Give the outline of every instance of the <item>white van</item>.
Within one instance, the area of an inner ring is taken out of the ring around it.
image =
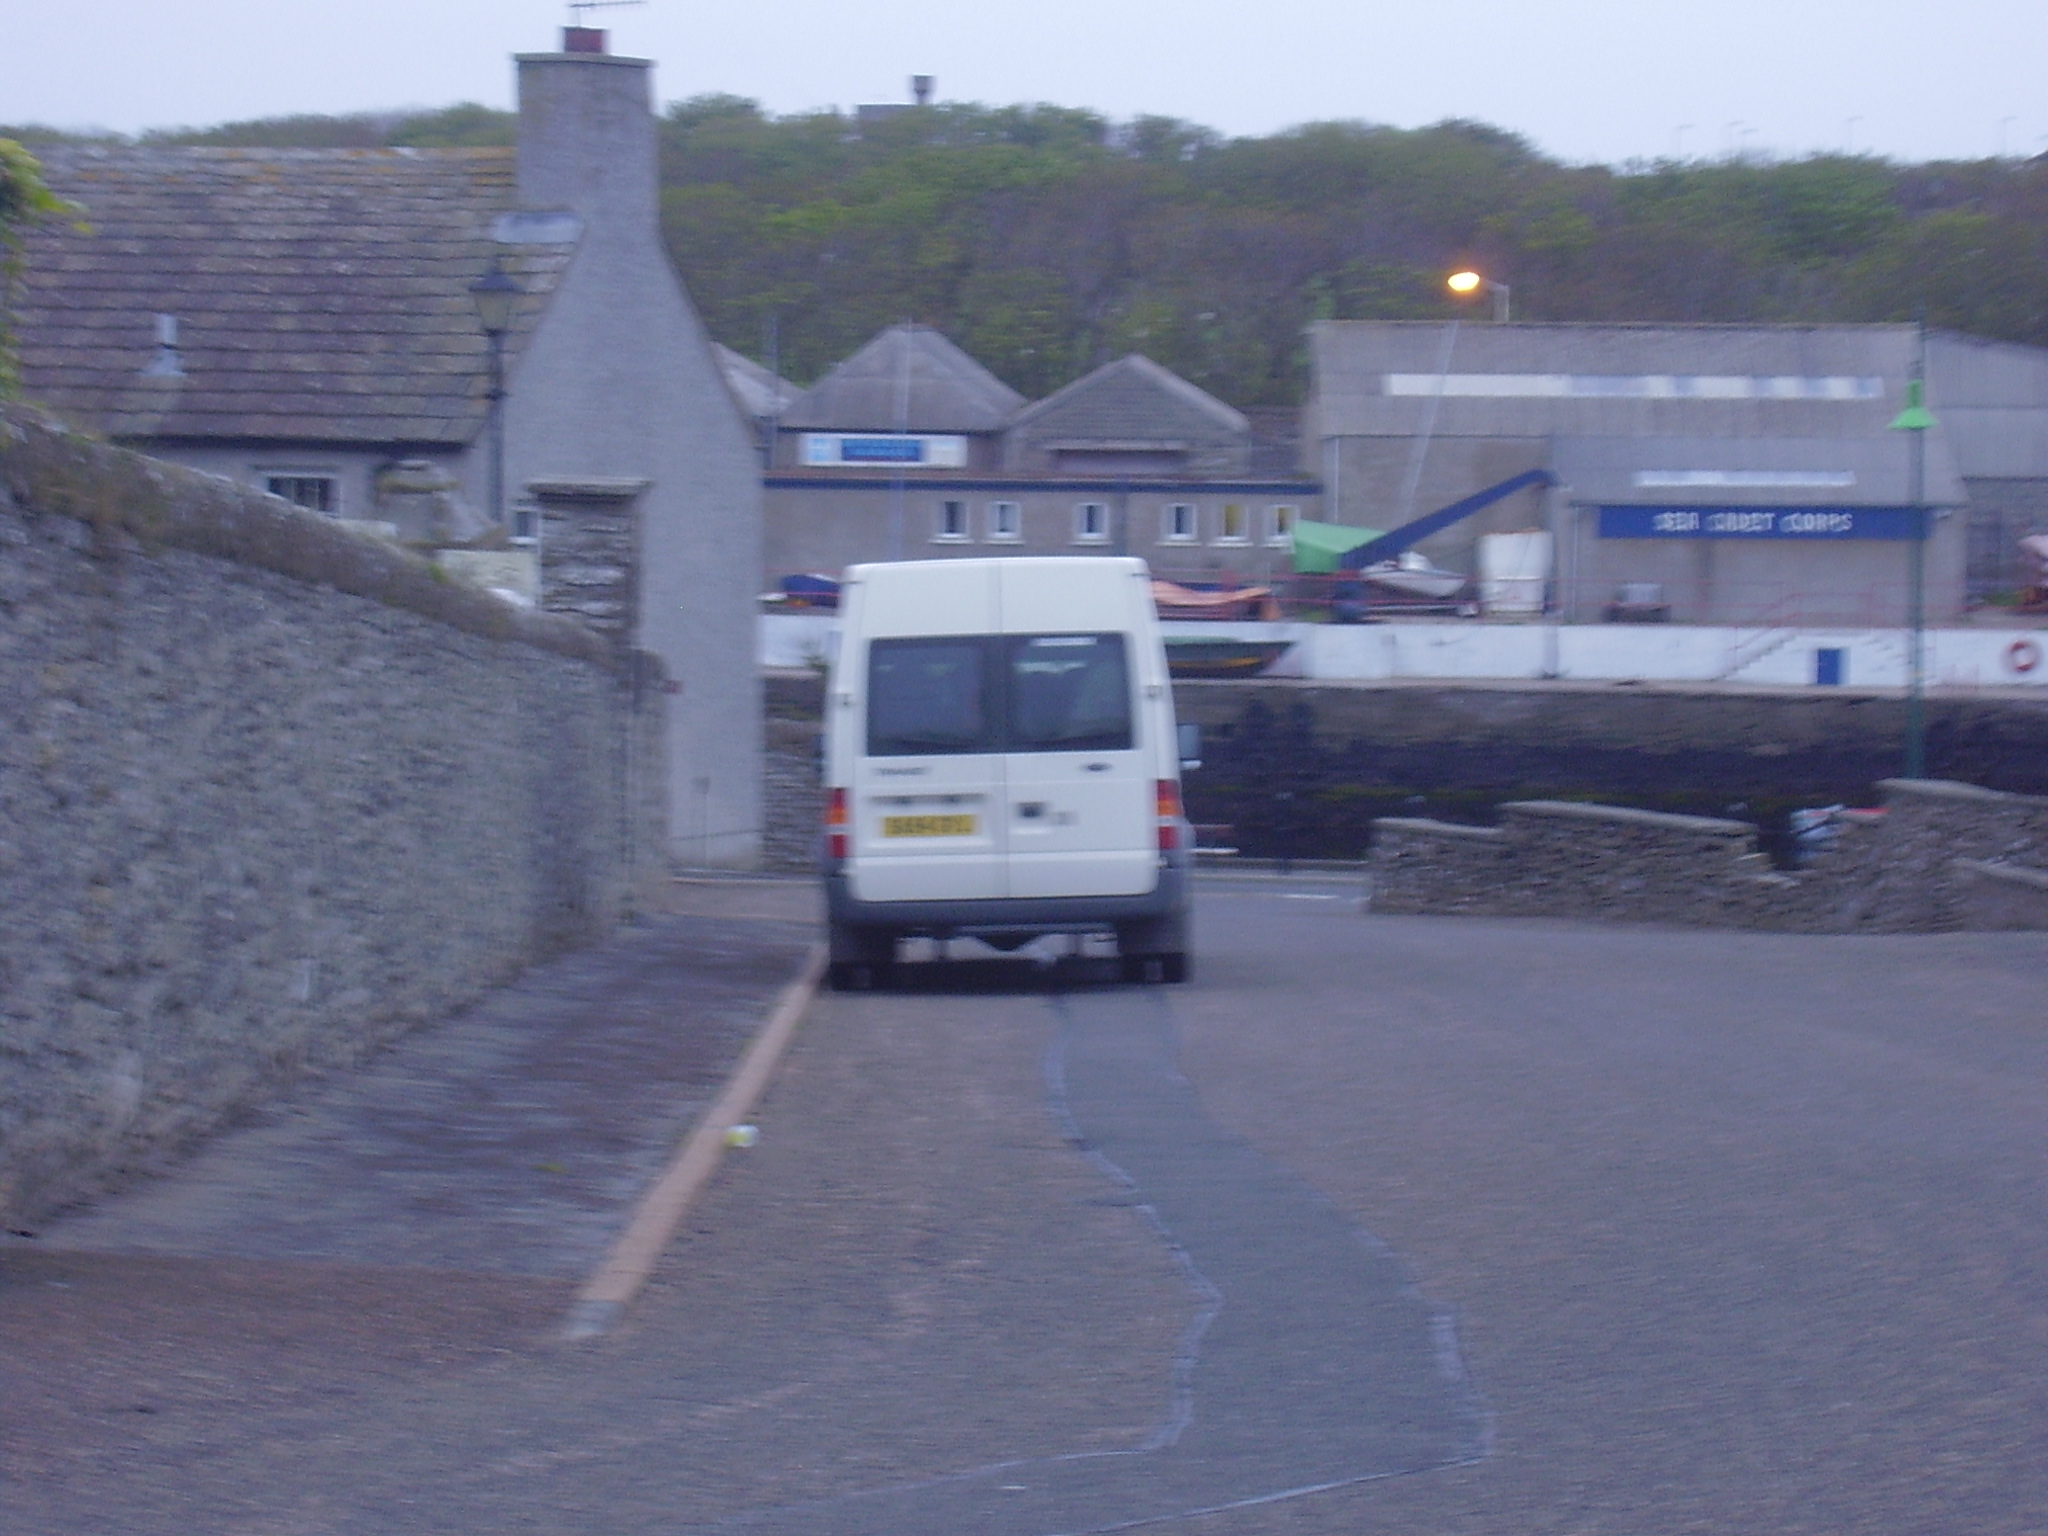
[[[1180,754],[1168,673],[1146,565],[1138,559],[1017,557],[871,564],[848,569],[842,591],[842,632],[825,699],[826,884],[833,986],[865,988],[884,979],[900,937],[969,935],[1009,950],[1047,933],[1114,932],[1127,979],[1181,981],[1188,973],[1191,837],[1180,798]]]

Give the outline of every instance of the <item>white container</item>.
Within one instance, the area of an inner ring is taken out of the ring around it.
[[[1478,573],[1481,608],[1487,614],[1542,614],[1553,560],[1553,539],[1548,531],[1530,530],[1522,532],[1483,534],[1478,541]]]

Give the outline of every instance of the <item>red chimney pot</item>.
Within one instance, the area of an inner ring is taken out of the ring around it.
[[[563,28],[563,52],[603,54],[607,52],[607,35],[604,29],[570,25]]]

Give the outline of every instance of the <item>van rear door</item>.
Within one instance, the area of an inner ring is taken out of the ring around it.
[[[861,746],[853,756],[849,797],[852,892],[864,901],[982,900],[1008,895],[1004,864],[1007,829],[1000,734],[1000,685],[989,635],[997,605],[993,572],[963,582],[957,572],[948,583],[919,582],[914,567],[870,567],[865,574],[864,604],[868,612],[890,614],[889,632],[868,637],[863,655],[841,657],[861,681],[857,712]]]
[[[1154,774],[1148,766],[1158,746],[1147,739],[1151,712],[1140,707],[1145,643],[1135,604],[1151,602],[1141,569],[1134,574],[1128,561],[1017,562],[1004,571],[1000,658],[1007,752],[1003,760],[1007,799],[1008,892],[1013,897],[1135,895],[1152,890],[1158,879]]]

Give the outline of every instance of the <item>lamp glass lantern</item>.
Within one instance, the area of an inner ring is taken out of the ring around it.
[[[511,328],[514,309],[524,291],[516,280],[504,272],[498,261],[494,260],[491,269],[468,287],[482,328],[488,336],[501,336]]]
[[[1509,285],[1486,277],[1476,270],[1462,269],[1446,277],[1446,286],[1453,293],[1461,297],[1468,297],[1483,290],[1491,296],[1494,321],[1505,322],[1511,317],[1511,289]]]

